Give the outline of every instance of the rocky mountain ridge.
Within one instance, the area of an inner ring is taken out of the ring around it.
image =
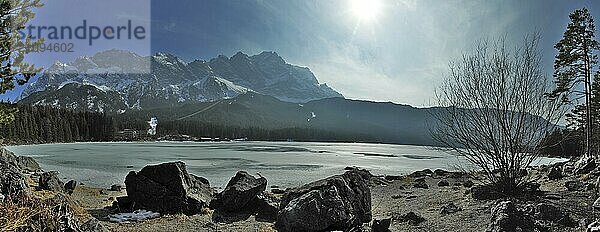
[[[219,56],[208,61],[196,60],[188,63],[174,55],[163,53],[158,53],[150,57],[143,57],[131,52],[116,50],[109,50],[90,57],[81,57],[70,63],[57,62],[46,70],[35,83],[31,84],[20,96],[20,102],[36,105],[51,105],[68,109],[117,112],[123,112],[130,109],[136,109],[173,106],[186,102],[208,102],[232,98],[244,93],[253,92],[269,95],[286,102],[307,102],[313,100],[343,96],[325,84],[321,84],[308,68],[289,64],[275,52],[263,52],[257,55],[250,56],[240,52],[231,57]]]

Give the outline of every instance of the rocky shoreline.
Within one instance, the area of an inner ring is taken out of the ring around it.
[[[131,171],[125,178],[125,186],[115,185],[105,189],[88,187],[74,180],[63,183],[56,172],[44,172],[32,158],[16,156],[6,149],[0,148],[0,198],[4,211],[20,196],[45,202],[60,223],[48,223],[49,230],[99,231],[348,231],[600,231],[598,191],[600,187],[600,168],[593,160],[557,163],[550,166],[533,167],[523,172],[532,180],[527,187],[527,194],[522,199],[506,198],[477,181],[477,173],[452,172],[438,169],[433,171],[427,169],[402,176],[375,176],[363,169],[350,166],[336,175],[298,187],[283,189],[279,186],[273,186],[267,192],[268,180],[259,174],[253,175],[243,171],[236,172],[225,188],[220,191],[210,186],[209,180],[187,172],[186,166],[182,161],[147,166],[138,171]],[[8,225],[12,221],[0,220]]]

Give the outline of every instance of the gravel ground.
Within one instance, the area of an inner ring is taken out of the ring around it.
[[[483,201],[473,199],[468,192],[468,188],[462,186],[463,179],[446,179],[450,186],[438,187],[437,183],[444,178],[425,177],[425,181],[428,185],[429,189],[414,188],[415,179],[407,176],[383,186],[375,186],[371,187],[373,218],[389,216],[393,218],[390,231],[485,231],[490,221],[491,209],[498,201]],[[207,209],[206,214],[190,216],[180,215],[169,215],[145,221],[119,224],[108,222],[107,217],[110,212],[105,207],[110,205],[115,197],[125,195],[125,190],[119,192],[79,186],[72,197],[91,213],[95,217],[99,219],[103,225],[111,231],[262,231],[276,231],[272,223],[258,222],[251,216],[245,220],[230,224],[218,223],[213,223],[211,219],[211,211]],[[541,189],[546,193],[535,202],[544,202],[553,204],[568,212],[577,223],[584,220],[581,224],[587,225],[596,218],[600,218],[600,214],[592,209],[592,204],[598,196],[594,190],[579,192],[569,192],[564,186],[564,182],[575,178],[569,177],[554,181],[550,181],[542,175],[532,171],[534,177],[538,177],[538,183],[542,184]],[[399,216],[412,211],[426,220],[416,225],[398,220]],[[441,214],[441,208],[451,202],[463,210],[450,214]],[[584,227],[565,227],[555,226],[549,231],[585,231]],[[595,183],[595,177],[583,176],[578,179]]]

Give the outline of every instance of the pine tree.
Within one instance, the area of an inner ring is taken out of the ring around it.
[[[593,83],[591,87],[590,112],[591,128],[592,128],[590,148],[592,152],[600,153],[600,72],[596,72]],[[567,115],[568,126],[573,128],[578,126],[576,125],[584,125],[587,118],[587,109],[582,105],[577,105],[572,113]]]
[[[25,55],[31,52],[31,48],[40,45],[44,41],[40,39],[33,41],[30,37],[23,39],[19,33],[19,31],[25,28],[26,23],[32,19],[35,15],[31,9],[44,5],[38,0],[0,0],[0,95],[15,88],[15,84],[23,85],[40,70],[32,65],[24,62]],[[15,108],[0,108],[0,124],[9,122],[14,120]]]
[[[600,44],[595,40],[595,27],[593,18],[587,9],[585,8],[573,11],[569,16],[571,21],[568,25],[563,37],[555,46],[558,51],[558,55],[556,55],[554,65],[556,82],[557,88],[549,95],[554,98],[561,98],[566,104],[578,104],[581,99],[584,99],[583,107],[585,108],[585,118],[582,123],[576,126],[582,128],[585,132],[585,136],[586,140],[584,149],[584,153],[590,155],[590,149],[592,132],[591,105],[591,77],[597,63],[597,57],[594,53],[600,48]],[[580,90],[582,82],[584,90]]]

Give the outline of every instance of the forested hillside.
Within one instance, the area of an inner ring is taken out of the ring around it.
[[[8,124],[0,124],[0,143],[7,144],[51,143],[55,143],[85,141],[107,141],[112,139],[115,129],[114,119],[110,116],[101,113],[91,112],[75,112],[68,110],[42,106],[16,105],[1,103],[3,107],[17,109],[17,113],[14,113],[15,120]]]

